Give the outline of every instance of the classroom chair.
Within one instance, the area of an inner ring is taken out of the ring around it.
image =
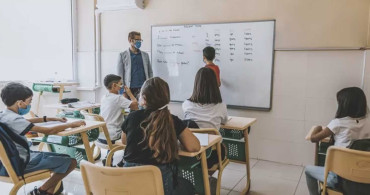
[[[0,181],[3,182],[9,183],[13,183],[14,185],[9,194],[10,195],[16,195],[19,189],[24,185],[33,182],[50,178],[52,173],[50,170],[41,170],[28,173],[24,175],[24,179],[23,181],[22,177],[17,176],[12,166],[4,148],[3,144],[0,142],[0,160],[1,162],[5,168],[9,176],[0,176]],[[55,192],[59,189],[60,185],[60,181],[56,188]]]
[[[330,189],[326,186],[327,182],[328,172],[334,172],[339,176],[347,180],[364,184],[370,184],[370,152],[366,151],[360,151],[346,148],[342,148],[334,146],[329,147],[326,159],[324,177],[324,183],[322,187],[323,188],[322,193],[324,195],[328,194],[333,195],[342,194],[342,193],[332,189]]]
[[[109,195],[127,194],[134,195],[163,195],[164,193],[162,177],[161,173],[158,167],[150,165],[133,167],[116,168],[112,167],[104,167],[96,165],[86,161],[81,161],[81,172],[86,192],[86,194]]]
[[[221,143],[216,144],[218,145],[212,147],[212,150],[216,150],[217,152],[218,159],[218,163],[213,166],[208,168],[209,172],[213,172],[217,170],[218,170],[218,177],[217,181],[216,194],[218,195],[220,194],[220,190],[221,184],[222,173],[224,169],[229,163],[229,158],[228,160],[226,153],[225,155],[225,159],[222,159],[221,154]],[[210,128],[209,129],[207,128],[194,129],[190,128],[190,130],[194,133],[204,133],[208,134],[219,135],[221,136],[220,132],[218,130]]]
[[[124,150],[126,146],[123,144],[122,144],[121,140],[117,140],[113,145],[113,149],[112,149],[110,150],[109,147],[107,144],[102,143],[98,141],[94,141],[94,142],[92,147],[94,151],[94,148],[97,147],[97,151],[95,155],[94,153],[94,158],[95,160],[96,156],[101,155],[101,149],[105,149],[110,151],[108,154],[106,158],[107,159],[106,162],[105,166],[111,166],[113,156],[115,152],[120,150]],[[97,114],[93,114],[83,110],[79,112],[84,116],[85,120],[101,121],[104,122],[104,118],[101,116]]]

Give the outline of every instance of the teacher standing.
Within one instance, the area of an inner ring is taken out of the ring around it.
[[[130,88],[133,95],[137,97],[144,82],[149,78],[153,77],[153,71],[150,62],[148,53],[141,51],[140,48],[143,41],[141,38],[140,32],[133,31],[128,34],[128,40],[130,44],[130,48],[123,52],[119,54],[118,65],[117,64],[118,75],[123,77],[123,84]]]

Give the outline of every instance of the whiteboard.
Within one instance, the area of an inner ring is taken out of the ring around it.
[[[189,98],[192,93],[195,76],[198,70],[205,65],[203,61],[203,55],[202,51],[204,47],[211,46],[215,48],[216,52],[216,56],[214,63],[219,66],[220,70],[221,84],[221,92],[223,100],[229,107],[236,107],[261,110],[271,110],[272,78],[274,54],[274,40],[275,20],[271,21],[262,21],[230,23],[177,25],[163,26],[152,26],[152,48],[151,52],[152,56],[153,72],[154,76],[158,76],[169,82],[171,101],[183,101]]]

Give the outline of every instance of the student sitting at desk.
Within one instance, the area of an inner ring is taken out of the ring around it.
[[[182,108],[184,113],[184,120],[190,120],[195,121],[197,125],[201,128],[214,128],[218,130],[222,124],[226,123],[228,119],[227,109],[226,104],[222,103],[222,99],[220,91],[217,85],[217,80],[215,75],[212,69],[202,67],[197,73],[195,79],[193,91],[192,96],[182,104]]]
[[[219,87],[218,88],[216,76],[211,69],[203,67],[197,72],[194,83],[194,87],[192,95],[187,101],[186,99],[182,105],[183,110],[185,122],[188,123],[188,127],[193,128],[213,128],[219,130],[221,125],[226,123],[228,119],[228,116],[226,104],[222,103],[222,99]],[[208,167],[212,167],[213,165],[218,163],[218,159],[217,152],[214,150],[211,155],[207,160]],[[221,143],[221,156],[223,160],[226,154],[226,150],[225,146]],[[213,171],[208,174],[212,175]],[[194,121],[197,124],[193,124]]]
[[[123,82],[121,77],[113,74],[108,74],[104,79],[104,84],[107,89],[109,93],[104,96],[101,101],[101,111],[100,115],[104,118],[105,122],[106,122],[108,131],[113,144],[115,143],[115,141],[121,138],[121,132],[122,134],[121,126],[124,120],[124,109],[130,108],[132,110],[138,110],[138,104],[136,99],[131,92],[130,89],[124,86],[126,93],[130,98],[131,100],[126,99],[124,96],[119,94],[120,91],[123,87]],[[107,144],[106,137],[102,131],[99,136],[98,141],[102,143]],[[105,164],[106,159],[103,159],[103,164]]]
[[[4,111],[0,112],[0,122],[8,126],[11,131],[13,131],[21,136],[26,140],[25,135],[28,131],[33,131],[44,134],[55,134],[69,128],[78,127],[86,123],[83,121],[78,121],[70,123],[62,124],[58,126],[50,127],[45,127],[37,126],[33,123],[40,123],[50,121],[59,121],[64,122],[67,120],[63,118],[48,118],[44,116],[43,118],[34,118],[26,120],[22,115],[26,114],[30,111],[33,93],[28,87],[18,83],[10,83],[4,87],[1,92],[1,96],[2,100],[7,107]],[[67,155],[48,152],[42,152],[30,151],[30,160],[25,169],[25,173],[27,173],[45,169],[50,170],[54,173],[51,178],[44,183],[40,188],[35,187],[29,194],[34,195],[53,194],[55,188],[58,183],[73,170],[77,167],[77,161]],[[22,159],[27,159],[24,157],[28,156],[28,152],[24,148],[18,147],[17,148]],[[64,190],[62,184],[57,192],[60,193]]]
[[[370,129],[364,129],[367,113],[367,104],[364,92],[359,87],[351,87],[349,88],[344,88],[337,93],[338,108],[334,119],[324,129],[320,126],[316,127],[313,131],[310,138],[311,142],[318,142],[325,138],[334,135],[334,146],[347,147],[352,140],[368,138],[370,137]],[[306,166],[305,172],[307,184],[310,194],[311,195],[319,195],[318,181],[324,182],[324,167],[314,166]],[[330,188],[338,188],[340,178],[336,174],[329,172],[327,184]]]
[[[177,140],[179,140],[185,151],[192,152],[196,152],[200,150],[200,145],[199,141],[177,116],[172,115],[168,108],[170,97],[169,86],[165,81],[158,77],[146,80],[141,89],[139,102],[144,108],[144,110],[140,110],[130,113],[122,125],[122,142],[127,144],[124,153],[125,167],[145,165],[156,165],[161,171],[163,179],[164,191],[166,195],[172,195],[174,186],[173,178],[176,178],[177,173],[175,167],[175,163],[178,158],[178,145]]]

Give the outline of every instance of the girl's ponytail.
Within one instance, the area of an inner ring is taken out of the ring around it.
[[[172,162],[178,158],[178,153],[177,138],[171,113],[168,109],[167,105],[170,100],[169,88],[167,83],[159,77],[155,77],[146,81],[143,86],[141,90],[141,94],[146,102],[146,110],[151,111],[151,113],[148,118],[144,120],[141,124],[141,128],[144,134],[144,138],[141,143],[146,143],[149,148],[153,151],[153,157],[160,163],[168,163]]]

